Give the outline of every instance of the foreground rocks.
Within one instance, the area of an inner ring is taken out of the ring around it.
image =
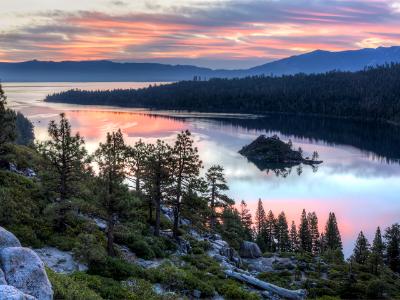
[[[70,274],[77,271],[85,271],[88,269],[87,265],[77,262],[74,258],[72,252],[62,251],[56,248],[50,247],[46,247],[34,250],[47,267],[55,272],[65,274]]]
[[[261,251],[259,247],[256,243],[247,241],[244,241],[241,245],[239,252],[240,256],[243,258],[258,258],[262,256],[262,255]]]
[[[49,300],[53,299],[53,293],[51,285],[46,273],[43,262],[35,252],[31,249],[22,247],[19,241],[13,234],[1,227],[0,228],[0,285],[0,299],[5,300],[35,300]]]

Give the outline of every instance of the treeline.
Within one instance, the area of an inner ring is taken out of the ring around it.
[[[254,218],[255,225],[253,228],[251,221],[253,219],[248,210],[245,202],[241,201],[240,211],[241,221],[244,227],[248,228],[252,232],[252,236],[263,252],[273,252],[283,253],[287,252],[298,253],[308,253],[315,256],[324,257],[331,261],[338,261],[343,260],[342,243],[337,221],[334,212],[330,213],[323,232],[319,232],[319,227],[318,218],[315,212],[310,212],[302,211],[298,228],[293,220],[289,226],[285,213],[281,212],[276,218],[271,210],[267,213],[265,212],[261,198],[258,203]],[[380,227],[377,227],[372,246],[369,242],[361,230],[355,243],[354,249],[349,261],[370,267],[371,272],[377,273],[379,266],[386,264],[393,272],[400,272],[400,225],[396,223],[387,228],[382,236]]]
[[[301,74],[279,77],[259,76],[236,79],[212,79],[208,81],[183,81],[167,85],[155,86],[137,90],[131,89],[123,90],[97,91],[71,90],[46,96],[46,101],[81,104],[112,105],[158,109],[192,110],[197,111],[264,113],[268,112],[302,114],[313,114],[339,117],[400,122],[400,64],[391,64],[356,72],[332,72],[311,75]]]
[[[140,140],[132,146],[127,145],[120,130],[107,134],[105,143],[101,143],[93,155],[88,155],[84,145],[84,139],[78,134],[72,135],[70,123],[62,113],[59,123],[52,121],[49,126],[50,140],[37,145],[39,150],[47,160],[51,162],[53,183],[53,193],[57,195],[57,229],[61,231],[65,230],[65,219],[69,209],[69,200],[75,196],[74,190],[87,172],[92,172],[90,163],[95,163],[99,170],[97,180],[99,197],[97,205],[107,221],[107,247],[109,255],[114,256],[114,228],[121,218],[130,210],[132,203],[127,184],[129,181],[137,194],[147,202],[149,223],[154,222],[154,236],[160,236],[162,206],[169,208],[173,210],[173,235],[176,239],[180,234],[180,221],[183,211],[190,214],[190,220],[195,215],[201,223],[208,226],[213,233],[221,216],[221,208],[232,206],[235,202],[224,193],[228,188],[222,167],[217,165],[213,166],[208,169],[204,178],[200,176],[200,170],[203,166],[189,131],[179,133],[173,146],[168,144],[161,140],[157,140],[155,144],[147,144]]]
[[[27,119],[20,113],[18,113],[6,107],[7,101],[7,97],[6,97],[1,85],[0,86],[0,152],[1,148],[5,143],[12,142],[23,145],[27,145],[33,142],[34,138],[33,127],[32,123]]]

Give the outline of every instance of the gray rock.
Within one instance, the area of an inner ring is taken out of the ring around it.
[[[201,298],[201,291],[197,290],[193,290],[192,294],[194,298]]]
[[[1,227],[0,228],[0,249],[10,247],[21,247],[21,245],[19,241],[15,236],[15,235]]]
[[[45,271],[44,265],[37,254],[31,249],[19,247],[9,247],[7,248],[3,248],[0,253],[0,258],[3,270],[8,284],[27,294],[31,295],[41,300],[51,300],[53,295],[52,288]]]
[[[4,273],[0,267],[0,285],[7,285],[7,281],[6,281]]]
[[[256,243],[247,241],[244,241],[241,245],[239,252],[240,256],[243,258],[258,258],[262,256],[262,255],[261,251],[259,247]]]
[[[25,294],[14,287],[9,285],[0,285],[0,299],[3,300],[38,300],[38,299],[32,296]]]
[[[58,273],[70,274],[76,271],[85,271],[89,268],[85,265],[76,261],[73,256],[71,252],[62,251],[56,248],[50,247],[46,247],[39,249],[33,249],[38,255],[47,267]]]

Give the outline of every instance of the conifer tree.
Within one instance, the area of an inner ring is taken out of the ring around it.
[[[266,243],[267,251],[271,252],[275,252],[276,248],[275,238],[276,236],[276,227],[277,225],[276,220],[272,211],[270,210],[268,213],[265,224],[265,233],[264,237]]]
[[[134,183],[136,192],[141,192],[141,187],[143,183],[143,175],[146,163],[148,152],[148,147],[142,140],[138,140],[133,146],[127,146],[126,154],[128,169],[129,167],[129,177]]]
[[[332,250],[338,250],[336,249],[342,250],[342,243],[340,233],[338,227],[336,218],[334,213],[330,211],[329,215],[325,229],[326,248]]]
[[[257,234],[260,234],[263,229],[264,227],[265,229],[266,215],[265,210],[264,210],[262,201],[259,198],[255,215],[255,220],[256,230]]]
[[[227,185],[225,177],[223,172],[224,168],[218,165],[214,165],[209,168],[206,174],[206,179],[208,187],[208,195],[210,206],[211,212],[210,221],[210,225],[211,231],[214,231],[217,220],[219,214],[218,212],[218,208],[223,208],[230,205],[234,205],[234,201],[227,196],[224,192],[229,189]]]
[[[178,233],[180,215],[183,195],[188,193],[190,188],[192,192],[196,187],[194,179],[198,177],[202,166],[202,162],[199,157],[197,148],[193,146],[194,141],[191,137],[191,132],[187,130],[178,134],[175,144],[172,150],[172,159],[173,165],[172,170],[173,182],[174,180],[173,187],[172,204],[174,215],[173,233],[174,237],[177,237]]]
[[[390,269],[395,272],[400,272],[400,224],[396,223],[386,229],[384,235],[386,252],[385,254],[386,258],[386,262]]]
[[[219,226],[219,230],[224,240],[228,241],[229,245],[236,249],[239,249],[240,245],[244,238],[244,228],[242,225],[239,211],[231,205],[229,205],[224,207],[221,216],[221,223]]]
[[[259,199],[258,202],[256,211],[255,216],[255,226],[256,238],[256,242],[262,251],[265,251],[267,247],[265,240],[266,222],[266,214],[261,199]]]
[[[318,254],[320,251],[320,236],[318,226],[318,220],[317,216],[315,212],[313,212],[308,214],[308,220],[310,231],[312,247],[312,253],[314,254]]]
[[[312,238],[311,236],[309,223],[307,218],[307,214],[305,210],[306,209],[303,209],[301,217],[299,229],[299,233],[300,249],[305,252],[311,252],[312,250]]]
[[[248,240],[252,240],[252,217],[250,211],[247,207],[247,205],[245,201],[243,199],[240,204],[240,217],[242,225],[244,228],[247,241]]]
[[[16,122],[16,117],[15,113],[6,107],[6,99],[7,99],[0,83],[0,150],[2,150],[2,147],[5,143],[10,142],[14,140],[16,136],[16,129],[15,127],[16,125],[15,120]]]
[[[299,240],[295,223],[293,220],[291,225],[289,238],[290,246],[290,250],[291,252],[295,252],[298,251],[299,247]]]
[[[99,167],[99,175],[104,190],[101,196],[100,204],[107,216],[107,251],[110,256],[114,256],[116,255],[114,247],[114,228],[120,215],[124,213],[127,207],[127,204],[125,196],[123,182],[126,177],[125,164],[125,156],[126,148],[121,130],[116,131],[118,132],[107,133],[106,142],[100,144],[94,155],[96,161]]]
[[[48,129],[50,140],[44,142],[38,145],[38,149],[46,158],[50,162],[52,173],[49,182],[53,182],[51,189],[58,195],[57,201],[57,216],[56,225],[59,230],[65,229],[65,215],[70,208],[69,199],[76,194],[76,185],[80,181],[85,169],[86,163],[88,163],[87,152],[84,146],[84,140],[77,132],[74,136],[71,131],[71,126],[64,114],[60,114],[61,119],[58,124],[54,121],[50,122]]]
[[[352,257],[354,261],[360,264],[365,264],[367,261],[369,257],[370,253],[370,245],[367,239],[364,235],[362,231],[361,231],[358,236],[355,247],[353,251],[353,253]]]
[[[289,233],[287,220],[284,212],[282,211],[278,216],[277,220],[276,231],[276,238],[278,242],[277,245],[277,250],[280,252],[285,252],[290,250]]]
[[[377,275],[379,264],[380,266],[383,262],[384,250],[385,249],[382,238],[380,227],[377,227],[371,250],[371,254],[370,258],[372,267],[372,272]]]
[[[155,236],[159,236],[160,232],[161,210],[161,205],[168,198],[171,188],[172,178],[171,173],[172,175],[172,148],[163,141],[157,140],[156,144],[150,144],[148,147],[149,154],[146,161],[145,174],[145,189],[152,203],[155,207],[155,227],[154,232]]]

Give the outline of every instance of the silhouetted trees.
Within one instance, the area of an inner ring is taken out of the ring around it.
[[[235,112],[256,112],[303,113],[377,120],[385,120],[400,122],[400,90],[398,80],[400,76],[400,64],[392,64],[353,72],[330,72],[323,74],[301,74],[278,77],[263,76],[229,79],[213,79],[206,81],[183,81],[166,85],[156,86],[135,90],[93,91],[71,90],[50,95],[45,99],[48,101],[89,104],[111,104],[132,107],[144,107],[160,109],[174,109],[204,111]]]

